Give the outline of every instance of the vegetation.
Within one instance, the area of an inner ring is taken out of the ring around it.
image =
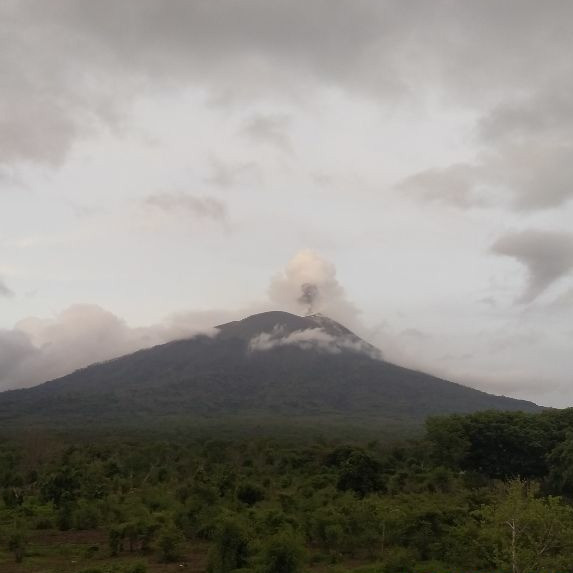
[[[148,573],[190,569],[212,573],[300,573],[304,571],[375,573],[542,573],[570,571],[573,560],[573,410],[536,413],[492,412],[429,419],[425,436],[402,444],[365,440],[268,438],[206,439],[183,435],[167,439],[97,436],[86,439],[31,433],[0,440],[0,568],[1,572],[103,573]]]

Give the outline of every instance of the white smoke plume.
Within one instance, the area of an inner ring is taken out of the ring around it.
[[[337,279],[335,266],[311,250],[301,250],[289,262],[284,271],[273,278],[269,290],[269,299],[283,309],[298,314],[305,314],[322,313],[352,329],[357,325],[358,310],[353,303],[348,300],[344,289]]]

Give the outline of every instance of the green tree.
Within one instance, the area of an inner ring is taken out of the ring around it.
[[[248,562],[249,550],[249,537],[246,529],[242,523],[236,518],[225,518],[217,528],[214,539],[214,544],[210,552],[208,568],[209,573],[228,573],[233,570],[242,568],[246,566]]]
[[[108,540],[111,556],[117,556],[123,549],[123,545],[124,535],[123,528],[119,526],[111,526],[108,531]]]
[[[173,525],[168,525],[160,531],[157,541],[157,546],[160,560],[164,562],[173,562],[181,559],[184,553],[184,545],[185,539],[180,530]]]
[[[573,509],[563,503],[561,499],[553,497],[543,498],[536,497],[538,488],[536,484],[515,478],[504,487],[495,503],[484,508],[482,512],[483,523],[482,538],[489,550],[492,564],[512,573],[536,573],[543,570],[559,570],[573,561]]]
[[[377,460],[367,453],[357,449],[350,454],[341,466],[337,487],[342,491],[351,490],[363,497],[372,492],[383,490],[383,483],[380,464]]]
[[[244,483],[238,486],[236,493],[237,499],[247,505],[251,506],[264,499],[265,497],[265,493],[264,489],[260,486],[256,484],[248,482],[250,483]]]
[[[285,532],[276,535],[268,539],[263,546],[260,559],[260,573],[298,573],[302,570],[304,562],[304,546],[301,540],[293,534]]]
[[[573,494],[573,434],[569,434],[564,441],[555,447],[548,457],[548,460],[550,469],[548,481],[553,491],[569,495]]]
[[[7,544],[8,550],[12,552],[14,556],[16,563],[21,563],[24,559],[27,543],[27,537],[24,532],[20,530],[16,530],[9,534]]]

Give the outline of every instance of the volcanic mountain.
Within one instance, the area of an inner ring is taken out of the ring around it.
[[[171,342],[88,367],[32,388],[4,392],[0,394],[0,426],[7,427],[16,424],[99,424],[123,422],[148,424],[171,420],[224,419],[229,416],[253,419],[308,419],[345,418],[382,424],[387,421],[420,422],[429,415],[472,412],[485,409],[536,411],[541,408],[530,402],[493,395],[386,362],[379,351],[340,324],[322,315],[301,317],[284,312],[267,312],[215,327],[214,333]]]

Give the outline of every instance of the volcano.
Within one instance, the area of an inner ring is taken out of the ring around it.
[[[301,316],[275,311],[255,315],[216,327],[214,335],[201,335],[149,348],[102,363],[98,363],[31,388],[0,393],[0,427],[11,427],[20,423],[44,425],[96,425],[122,423],[146,424],[170,421],[223,420],[227,417],[257,419],[345,419],[382,425],[389,421],[420,423],[430,415],[474,412],[480,410],[519,410],[533,412],[542,408],[530,402],[490,394],[387,362],[379,350],[337,322],[323,315]]]

